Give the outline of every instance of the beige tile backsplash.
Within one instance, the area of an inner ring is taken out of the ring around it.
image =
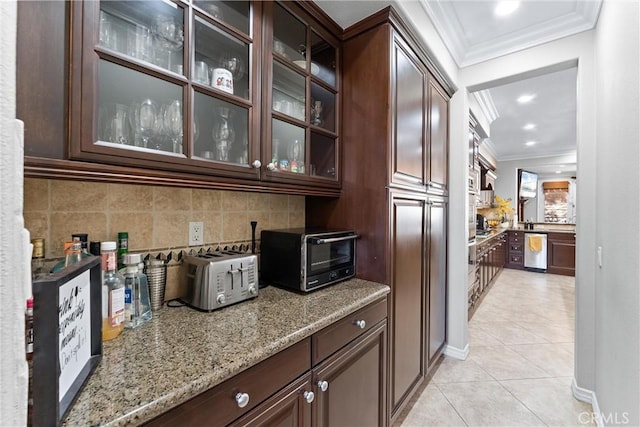
[[[117,184],[38,179],[30,178],[24,182],[24,213],[25,225],[33,238],[46,238],[46,258],[62,257],[64,241],[70,239],[72,233],[88,232],[90,240],[116,240],[118,231],[128,231],[130,252],[149,252],[188,247],[188,222],[203,221],[205,247],[251,240],[250,221],[258,221],[257,234],[263,229],[272,228],[301,227],[305,224],[305,197],[274,194]],[[170,299],[181,292],[174,283],[179,275],[179,267],[168,268],[166,299]]]

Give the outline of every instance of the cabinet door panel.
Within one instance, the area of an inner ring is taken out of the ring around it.
[[[314,426],[355,426],[369,427],[386,425],[386,322],[381,322],[374,328],[348,346],[348,347],[314,369],[313,380],[316,392],[316,410],[314,414]],[[328,386],[324,392],[319,386],[318,382],[326,381]]]
[[[434,189],[441,190],[446,192],[447,186],[448,164],[448,97],[436,85],[434,80],[430,78],[429,87],[430,110],[429,114],[430,120],[429,168],[428,172],[429,180],[428,184],[430,189]]]
[[[406,394],[420,379],[423,373],[422,354],[424,334],[422,313],[424,305],[423,281],[424,213],[423,201],[398,198],[394,198],[392,204],[392,291],[392,310],[391,376],[391,391],[392,407],[394,408],[402,401]]]
[[[426,76],[413,57],[400,45],[394,43],[395,71],[393,86],[394,90],[392,102],[393,120],[394,124],[392,178],[393,182],[417,185],[422,185],[424,181],[424,150],[425,132],[424,113],[426,104],[424,96],[425,92]]]
[[[311,425],[311,404],[307,403],[303,396],[304,392],[312,389],[309,373],[282,390],[258,406],[252,411],[235,422],[230,426],[244,426],[259,427],[263,426],[276,427],[302,427]]]
[[[446,217],[446,204],[441,201],[431,201],[427,203],[429,231],[428,236],[429,274],[428,272],[429,306],[428,314],[429,318],[428,325],[429,331],[428,364],[431,365],[435,357],[446,341],[446,293],[447,289],[446,258],[446,234],[447,230]]]

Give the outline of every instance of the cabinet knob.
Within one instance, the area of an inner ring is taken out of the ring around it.
[[[314,401],[315,395],[312,391],[306,391],[303,393],[303,397],[307,403],[311,403]]]
[[[272,163],[268,163],[267,166],[266,166],[269,171],[276,171],[277,169],[276,165],[274,164],[276,163],[270,162]]]
[[[246,407],[249,402],[250,399],[248,394],[246,393],[241,393],[241,392],[236,394],[235,399],[237,403],[238,407],[242,408]]]
[[[323,390],[323,392],[327,390],[329,385],[327,381],[321,380],[317,382],[317,385],[322,392]]]
[[[261,167],[262,164],[260,160],[256,160],[252,163],[252,167],[257,169]]]
[[[364,320],[356,320],[354,323],[358,328],[363,329],[366,327],[366,321]]]

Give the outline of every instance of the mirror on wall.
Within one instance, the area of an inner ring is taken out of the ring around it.
[[[545,174],[529,170],[517,169],[518,215],[519,221],[531,220],[535,223],[572,224],[576,223],[575,210],[576,202],[575,198],[576,190],[576,179],[572,174],[563,175],[559,173]]]

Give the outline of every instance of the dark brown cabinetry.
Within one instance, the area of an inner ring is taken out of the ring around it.
[[[507,231],[480,243],[476,244],[475,248],[471,247],[469,250],[476,250],[476,261],[475,276],[477,278],[469,296],[469,319],[480,305],[483,298],[487,293],[497,278],[499,274],[506,265],[506,259],[508,252],[508,243],[509,239],[506,233],[512,233]]]
[[[308,225],[355,229],[361,237],[357,243],[357,277],[388,284],[391,288],[389,301],[389,411],[392,421],[426,375],[429,367],[439,357],[446,342],[446,236],[448,124],[448,95],[427,65],[427,59],[416,46],[410,34],[392,9],[388,8],[347,30],[343,47],[343,161],[350,166],[343,171],[342,197],[333,201],[307,197],[306,221]]]
[[[575,258],[576,238],[574,233],[560,233],[549,232],[547,239],[547,273],[571,276],[575,276]]]
[[[387,299],[382,299],[367,306],[327,327],[311,336],[162,415],[146,424],[152,426],[191,425],[276,426],[284,427],[354,425],[387,426],[386,388],[387,382]]]
[[[428,362],[429,366],[435,361],[446,341],[446,327],[447,277],[446,270],[447,264],[446,260],[447,244],[447,203],[442,199],[432,197],[427,202],[427,250],[428,262],[427,266],[428,288]]]
[[[424,316],[427,312],[424,277],[426,267],[425,228],[425,206],[424,199],[415,199],[399,194],[392,194],[391,233],[391,258],[393,262],[391,266],[391,330],[390,357],[391,373],[390,396],[392,407],[399,405],[421,380],[425,373],[424,358],[424,350],[427,334],[425,327]]]
[[[508,237],[507,256],[506,267],[514,269],[524,269],[524,247],[525,241],[524,236],[524,232],[520,231],[508,231]]]
[[[270,188],[303,194],[338,195],[339,185],[340,28],[312,3],[242,1],[228,2],[167,2],[157,1],[26,2],[19,5],[17,114],[25,123],[25,171],[27,176],[53,177],[223,188]],[[52,61],[46,66],[34,66],[33,52],[41,52]],[[52,15],[62,18],[50,25]]]

